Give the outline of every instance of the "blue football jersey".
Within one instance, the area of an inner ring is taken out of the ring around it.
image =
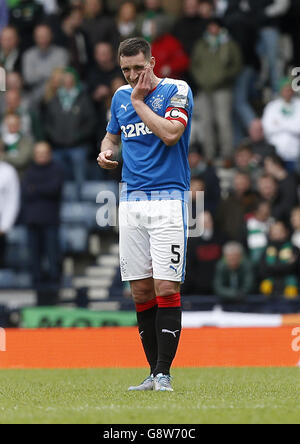
[[[186,82],[167,78],[161,80],[157,87],[146,96],[145,103],[158,115],[169,120],[179,120],[186,128],[181,138],[175,146],[166,146],[142,121],[136,112],[131,102],[131,94],[133,90],[128,84],[118,89],[113,98],[111,108],[111,119],[107,127],[107,131],[112,134],[121,134],[123,163],[122,182],[127,184],[127,195],[122,192],[121,200],[125,200],[130,193],[142,191],[149,196],[155,192],[160,193],[164,191],[168,194],[174,191],[182,193],[190,189],[190,170],[188,160],[189,141],[190,137],[193,106],[193,96],[190,88]]]

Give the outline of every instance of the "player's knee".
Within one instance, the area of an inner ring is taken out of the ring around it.
[[[157,296],[162,296],[160,297],[169,296],[180,292],[180,283],[168,281],[156,281],[155,284],[155,291]]]
[[[152,292],[133,292],[132,295],[133,299],[136,304],[143,304],[155,298],[155,294]]]
[[[137,281],[133,283],[131,283],[131,285],[132,295],[133,299],[136,304],[142,304],[147,302],[155,298],[155,293],[153,285],[153,283],[147,282],[141,282]]]

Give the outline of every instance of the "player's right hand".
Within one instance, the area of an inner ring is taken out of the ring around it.
[[[106,150],[108,151],[101,152],[98,157],[97,160],[98,163],[101,168],[106,169],[113,169],[117,168],[119,163],[116,161],[110,160],[113,156],[113,151],[111,150]]]

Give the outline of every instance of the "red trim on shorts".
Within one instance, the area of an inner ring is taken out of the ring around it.
[[[136,306],[136,311],[138,312],[142,312],[150,309],[157,305],[157,299],[155,298],[145,303],[141,304],[135,304]]]
[[[164,308],[181,307],[181,297],[180,293],[176,293],[176,294],[160,297],[162,296],[157,296],[157,301],[159,309],[160,308]]]

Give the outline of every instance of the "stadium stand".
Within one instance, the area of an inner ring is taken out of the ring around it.
[[[25,175],[33,161],[33,146],[44,140],[51,144],[56,162],[60,162],[67,149],[71,160],[81,153],[83,161],[74,169],[70,164],[61,192],[61,202],[58,228],[61,259],[61,276],[58,305],[84,307],[94,310],[109,308],[130,311],[133,307],[128,286],[121,284],[118,256],[118,235],[114,203],[118,201],[120,176],[120,168],[113,172],[101,171],[96,162],[99,145],[109,118],[110,103],[115,90],[124,83],[119,71],[116,50],[120,41],[129,35],[144,35],[154,46],[161,75],[176,75],[173,57],[168,58],[168,44],[176,42],[183,61],[179,76],[189,82],[195,95],[191,148],[191,161],[193,180],[206,191],[206,211],[211,211],[217,235],[207,232],[204,238],[192,241],[188,252],[186,293],[183,302],[184,310],[211,310],[220,305],[224,310],[257,313],[300,313],[298,252],[289,259],[295,261],[293,269],[293,292],[270,297],[266,288],[261,292],[261,264],[256,260],[251,264],[252,257],[257,250],[270,260],[268,248],[270,227],[279,220],[286,225],[290,250],[299,248],[299,223],[296,219],[300,194],[300,133],[296,123],[299,104],[298,92],[292,89],[292,68],[299,66],[300,26],[295,22],[300,13],[298,1],[248,0],[249,9],[243,8],[242,3],[229,0],[198,0],[158,1],[153,11],[146,0],[125,2],[115,1],[54,0],[50,3],[42,0],[7,0],[7,9],[0,22],[0,66],[6,70],[6,92],[0,92],[0,163],[9,164],[18,171],[21,190]],[[17,317],[11,322],[11,314],[22,308],[35,306],[39,301],[34,283],[28,233],[23,211],[24,198],[21,194],[21,210],[13,227],[0,232],[0,324],[18,325]],[[207,295],[194,277],[204,263],[214,278],[225,279],[222,252],[223,245],[234,240],[242,244],[245,261],[253,267],[254,279],[252,290],[235,301],[222,301],[213,290]],[[231,51],[226,71],[222,69],[222,64],[214,63],[214,69],[201,65],[202,57],[213,54],[212,61],[221,61],[226,47]],[[64,119],[71,131],[58,118],[55,123],[68,143],[55,142],[57,134],[52,127],[53,109],[70,115]],[[93,125],[79,124],[82,96],[87,100],[89,113],[93,111]],[[262,221],[257,216],[257,208],[268,201],[272,214]],[[275,170],[267,159],[275,154],[283,156],[281,168]],[[221,239],[217,255],[212,240]],[[77,82],[67,85],[70,73]],[[276,13],[270,13],[270,6],[277,3]],[[46,274],[48,261],[45,256],[42,261]],[[0,197],[0,216],[5,206]],[[283,255],[273,246],[272,254]],[[226,208],[226,227],[222,215]],[[35,60],[33,77],[31,57]],[[280,126],[281,136],[274,133]],[[274,126],[274,115],[280,124]],[[259,14],[261,21],[252,20]],[[41,60],[47,58],[47,67]],[[150,32],[157,29],[158,36]]]

